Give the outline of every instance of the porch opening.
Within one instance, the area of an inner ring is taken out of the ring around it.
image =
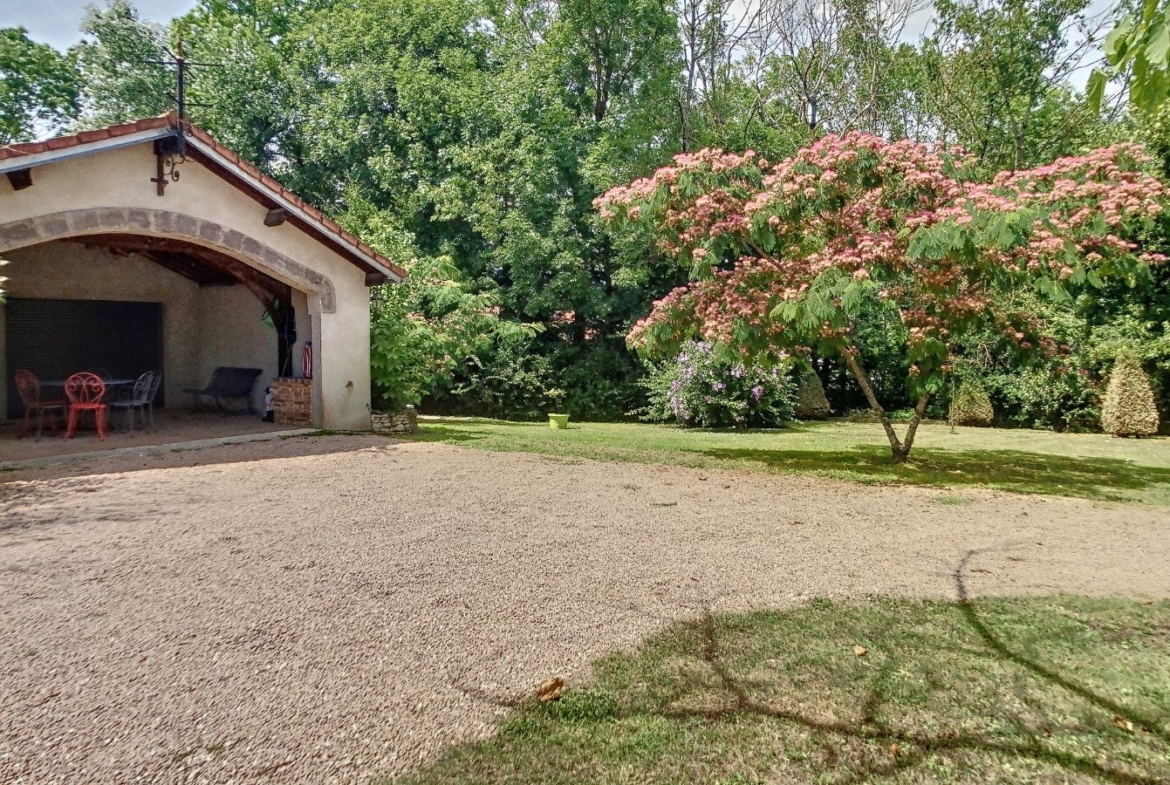
[[[16,384],[17,370],[29,370],[39,379],[58,384],[74,372],[99,369],[121,384],[150,371],[162,375],[154,407],[172,412],[193,409],[193,398],[183,390],[204,388],[219,367],[248,368],[260,371],[247,397],[225,403],[242,411],[251,406],[257,413],[241,420],[258,419],[264,410],[264,390],[280,377],[302,377],[302,353],[312,334],[306,294],[233,257],[187,241],[134,234],[108,234],[48,242],[7,252],[6,304],[0,304],[0,354],[4,384],[0,386],[0,414],[12,422],[24,416],[24,406]]]

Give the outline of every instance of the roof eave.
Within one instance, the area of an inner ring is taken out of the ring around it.
[[[79,145],[74,145],[57,149],[0,159],[0,174],[21,170],[89,155],[99,152],[108,151],[141,144],[172,135],[173,129],[162,127],[107,138]]]
[[[368,277],[384,276],[385,280],[401,284],[407,274],[318,212],[310,211],[300,199],[289,198],[287,189],[274,188],[261,173],[249,171],[240,165],[239,160],[224,154],[223,149],[202,130],[190,125],[186,138],[187,144],[195,148],[201,158],[213,163],[239,187],[251,190],[261,202],[268,202],[287,211],[296,221],[301,229],[357,266],[366,269]],[[0,175],[112,150],[143,144],[174,135],[177,131],[173,114],[60,138],[69,141],[53,148],[54,140],[26,146],[48,148],[22,154],[21,145],[14,145],[3,148],[4,157],[0,158]],[[130,125],[138,125],[140,130],[129,131]]]

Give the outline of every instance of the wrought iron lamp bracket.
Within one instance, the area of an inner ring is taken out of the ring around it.
[[[156,184],[156,191],[158,196],[165,196],[166,186],[171,182],[176,182],[180,180],[180,172],[177,167],[186,162],[186,140],[182,131],[177,129],[173,135],[155,141],[154,150],[156,157],[156,176],[150,180]]]

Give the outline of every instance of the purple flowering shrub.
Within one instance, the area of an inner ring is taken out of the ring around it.
[[[724,356],[709,342],[690,342],[683,345],[678,355],[670,361],[650,364],[644,384],[648,392],[649,405],[639,412],[645,420],[664,422],[672,421],[689,427],[764,427],[780,425],[793,419],[794,384],[791,378],[791,363],[785,359],[765,364],[746,364],[742,359]]]

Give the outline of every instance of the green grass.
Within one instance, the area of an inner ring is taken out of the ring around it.
[[[669,464],[708,469],[738,469],[815,475],[869,483],[905,483],[947,487],[987,487],[1017,492],[1075,496],[1094,499],[1142,502],[1170,506],[1170,439],[1123,440],[1096,434],[1059,434],[1039,431],[960,428],[953,435],[945,424],[923,424],[908,464],[892,464],[889,447],[879,424],[827,422],[766,431],[689,430],[648,424],[573,423],[568,430],[555,430],[538,423],[517,423],[471,418],[424,418],[415,439],[464,445],[487,450],[529,452],[568,458]]]
[[[1035,599],[993,599],[956,603],[879,600],[838,605],[822,599],[789,611],[713,616],[669,628],[632,652],[615,654],[597,663],[592,683],[568,688],[558,703],[523,702],[490,741],[453,748],[431,766],[404,779],[411,785],[490,783],[931,783],[1170,783],[1170,603],[1059,597]]]

